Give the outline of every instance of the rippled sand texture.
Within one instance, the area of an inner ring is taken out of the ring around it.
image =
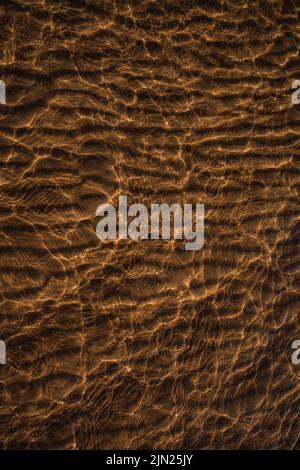
[[[299,4],[294,1],[197,1],[187,0],[169,1],[12,1],[0,2],[0,29],[1,45],[0,78],[7,83],[7,106],[0,105],[1,198],[0,202],[1,338],[7,345],[7,366],[0,366],[0,448],[5,449],[191,449],[300,449],[299,417],[300,397],[300,366],[291,365],[291,341],[300,338],[299,303],[299,149],[300,107],[291,103],[291,81],[300,78],[299,54]],[[109,200],[117,204],[119,194],[128,195],[129,202],[197,202],[206,204],[205,245],[202,251],[186,252],[182,241],[102,242],[95,235],[97,204]]]

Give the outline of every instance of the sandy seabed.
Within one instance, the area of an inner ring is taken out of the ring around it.
[[[299,206],[300,171],[299,158],[300,107],[292,104],[291,82],[299,77],[300,6],[293,0],[242,0],[204,1],[200,0],[20,1],[0,1],[0,78],[7,86],[7,105],[0,105],[0,260],[1,282],[0,338],[7,343],[7,364],[0,366],[0,449],[299,449],[300,366],[291,364],[291,341],[300,339]],[[126,194],[130,203],[205,203],[205,245],[201,251],[185,252],[183,241],[100,241],[95,234],[97,205],[109,200],[116,205],[120,194]]]

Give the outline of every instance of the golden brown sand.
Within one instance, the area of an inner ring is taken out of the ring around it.
[[[7,342],[7,365],[0,365],[0,448],[5,449],[246,449],[299,449],[300,366],[291,364],[291,341],[300,338],[299,309],[299,198],[300,178],[299,153],[300,107],[291,103],[291,81],[300,78],[299,51],[299,2],[286,0],[206,0],[0,1],[0,79],[7,84],[7,105],[0,105],[0,157],[1,167],[0,220],[1,228],[0,251],[1,291],[0,339]],[[131,202],[205,203],[205,246],[201,251],[187,252],[180,241],[114,241],[102,243],[95,235],[97,205],[108,200],[117,203],[119,194],[126,194]]]

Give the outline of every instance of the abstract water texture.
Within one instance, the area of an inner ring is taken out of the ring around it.
[[[300,178],[299,153],[300,105],[292,104],[292,83],[299,78],[300,3],[288,0],[155,0],[100,1],[92,0],[13,0],[0,5],[0,78],[6,85],[6,104],[0,104],[0,160],[1,164],[0,209],[0,254],[1,286],[0,339],[6,343],[6,365],[0,365],[0,449],[299,449],[300,366],[292,363],[292,341],[300,339],[299,300],[299,198]],[[128,203],[205,204],[205,245],[200,251],[185,251],[183,240],[100,240],[96,235],[96,207],[107,202],[117,206],[119,194],[128,195]]]

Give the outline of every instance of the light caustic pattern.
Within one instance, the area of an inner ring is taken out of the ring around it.
[[[299,156],[300,107],[292,102],[292,83],[299,78],[300,9],[296,1],[179,0],[167,1],[17,0],[0,4],[1,39],[0,70],[7,92],[6,106],[0,105],[1,188],[0,215],[1,234],[0,245],[1,292],[0,337],[7,345],[7,362],[0,369],[0,448],[87,449],[153,448],[178,449],[299,448],[299,365],[292,364],[292,344],[299,336],[299,197],[300,179]],[[185,251],[184,240],[100,240],[96,235],[96,208],[105,202],[117,207],[119,195],[128,195],[128,203],[205,204],[205,243],[201,250]]]

